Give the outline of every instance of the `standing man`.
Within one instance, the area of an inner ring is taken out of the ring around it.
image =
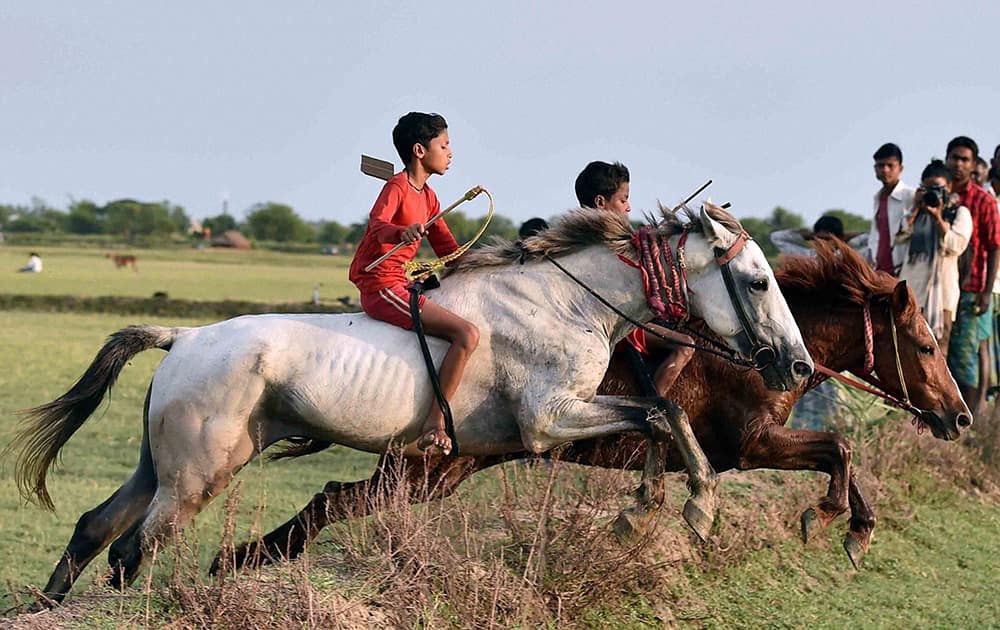
[[[895,236],[903,226],[903,221],[906,214],[913,206],[914,189],[903,183],[900,179],[903,168],[902,150],[894,143],[885,143],[873,155],[876,179],[883,184],[874,197],[874,214],[868,244],[868,260],[877,269],[897,276],[903,262],[904,248],[895,246]]]
[[[985,405],[986,392],[989,381],[989,346],[993,325],[992,292],[1000,259],[1000,218],[996,200],[972,179],[978,155],[978,146],[971,138],[960,136],[949,141],[946,158],[952,193],[959,195],[959,204],[969,209],[973,223],[973,231],[967,248],[960,263],[961,283],[961,295],[948,352],[948,364],[968,406],[975,415],[981,415]]]

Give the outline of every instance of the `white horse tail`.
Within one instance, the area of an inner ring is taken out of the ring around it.
[[[46,487],[47,474],[62,447],[93,413],[115,382],[122,369],[135,355],[152,348],[169,350],[176,337],[185,329],[153,326],[130,326],[112,334],[80,379],[67,392],[51,402],[23,411],[24,423],[7,450],[20,450],[16,463],[15,479],[22,497],[28,500],[35,499],[43,507],[54,511],[54,506]]]

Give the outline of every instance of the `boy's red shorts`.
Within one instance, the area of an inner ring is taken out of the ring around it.
[[[362,294],[360,300],[363,311],[370,316],[374,318],[408,330],[414,328],[409,307],[410,293],[406,284],[400,284],[382,289],[378,293]],[[419,297],[419,310],[422,311],[427,298],[422,293]]]

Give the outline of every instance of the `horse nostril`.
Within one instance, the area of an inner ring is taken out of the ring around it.
[[[972,417],[968,414],[964,413],[959,413],[956,418],[956,423],[958,427],[963,428],[967,428],[972,425],[973,421]]]
[[[813,368],[805,361],[799,360],[795,360],[792,365],[793,371],[797,376],[804,378],[811,376],[813,372]]]

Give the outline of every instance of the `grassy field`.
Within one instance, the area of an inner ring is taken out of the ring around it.
[[[129,268],[116,268],[102,250],[78,248],[53,248],[40,251],[45,269],[39,274],[14,272],[27,262],[30,247],[8,247],[0,247],[0,292],[14,294],[34,294],[96,296],[107,295],[149,297],[155,292],[163,291],[173,298],[201,300],[245,300],[265,302],[281,302],[310,301],[315,283],[319,283],[321,299],[330,300],[347,295],[355,298],[358,292],[346,277],[350,257],[283,253],[257,250],[244,251],[217,249],[200,251],[192,249],[150,250],[112,250],[116,253],[131,253],[137,256],[139,272],[135,273]]]
[[[100,555],[71,594],[65,614],[25,621],[28,627],[206,626],[227,624],[326,627],[335,625],[384,627],[384,615],[426,627],[519,626],[748,628],[939,627],[1000,627],[1000,601],[994,590],[1000,571],[1000,516],[996,478],[982,468],[972,447],[920,438],[903,422],[856,435],[855,463],[880,516],[873,546],[860,572],[852,570],[839,545],[847,521],[838,518],[827,534],[805,548],[796,539],[798,514],[822,493],[826,477],[817,474],[764,472],[724,476],[719,524],[709,544],[695,544],[678,517],[685,492],[681,476],[671,477],[670,497],[655,544],[631,553],[614,543],[607,526],[636,480],[632,473],[585,471],[576,467],[511,465],[479,475],[451,498],[423,510],[391,506],[386,515],[331,528],[311,550],[307,562],[237,578],[234,589],[190,575],[179,582],[161,567],[146,590],[139,584],[121,599],[89,587],[106,562]],[[163,353],[154,350],[136,357],[124,371],[110,398],[69,443],[49,486],[58,511],[54,515],[20,501],[13,483],[11,457],[0,461],[0,606],[6,608],[25,585],[43,586],[81,514],[110,495],[132,472],[138,453],[142,402],[149,379]],[[139,274],[117,269],[97,251],[53,250],[45,254],[46,271],[42,275],[9,274],[0,291],[27,294],[29,286],[56,294],[142,295],[162,288],[143,288],[139,281],[154,277],[178,283],[166,289],[179,297],[234,297],[232,286],[242,286],[243,300],[292,300],[281,291],[312,292],[306,275],[327,272],[330,286],[347,286],[342,258],[269,253],[141,251]],[[54,399],[77,379],[110,332],[137,321],[119,316],[0,311],[0,449],[8,443],[18,410]],[[235,517],[237,541],[284,521],[328,480],[365,478],[375,458],[340,448],[300,460],[248,466],[240,475],[242,503]],[[221,501],[199,516],[193,536],[202,570],[213,555],[225,522]],[[27,252],[0,248],[0,264],[16,267]],[[156,320],[157,325],[198,325],[194,320]],[[236,612],[259,609],[267,614],[248,621]]]

